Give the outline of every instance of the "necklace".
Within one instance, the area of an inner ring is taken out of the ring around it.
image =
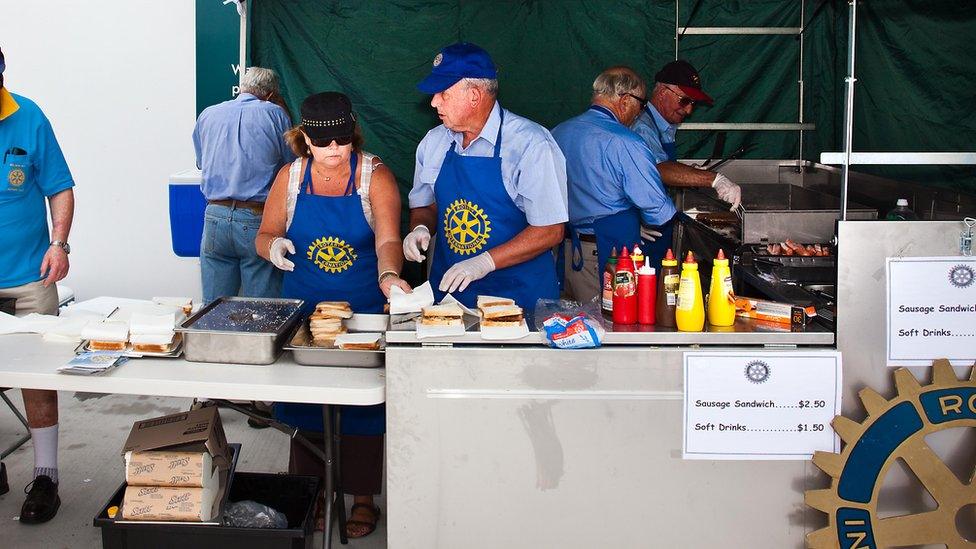
[[[314,171],[323,178],[323,180],[327,182],[332,181],[333,178],[327,175],[324,168],[317,166],[313,163],[313,171]]]

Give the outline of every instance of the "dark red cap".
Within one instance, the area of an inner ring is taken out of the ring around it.
[[[655,74],[655,82],[674,85],[678,86],[687,96],[694,100],[709,104],[713,104],[713,99],[702,90],[700,74],[689,62],[682,60],[676,60],[665,65],[659,72]]]

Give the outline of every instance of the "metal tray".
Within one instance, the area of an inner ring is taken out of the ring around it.
[[[308,345],[309,334],[307,323],[304,319],[295,329],[289,337],[284,349],[292,351],[295,362],[301,365],[365,368],[383,367],[385,363],[385,336],[380,337],[380,350],[346,350]],[[357,333],[354,329],[349,333]]]
[[[123,355],[130,358],[152,357],[171,358],[177,358],[182,354],[183,348],[183,339],[182,334],[177,334],[176,342],[172,350],[164,353],[146,352],[138,352],[134,350],[131,343],[127,343],[126,349],[122,351]],[[83,353],[93,351],[88,348],[89,340],[82,340],[80,344],[75,348],[75,354],[79,355]]]
[[[176,330],[184,335],[184,353],[186,361],[244,364],[272,364],[281,353],[283,343],[301,317],[302,300],[293,299],[223,297],[209,304],[188,319]]]

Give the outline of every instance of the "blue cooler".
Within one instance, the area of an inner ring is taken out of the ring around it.
[[[199,257],[202,234],[203,230],[206,201],[200,187],[203,173],[198,169],[191,169],[171,175],[169,181],[169,210],[172,245],[173,250],[176,255],[182,257]]]

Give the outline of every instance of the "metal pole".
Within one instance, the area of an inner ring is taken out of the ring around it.
[[[675,0],[675,31],[674,35],[675,49],[675,60],[678,60],[678,50],[679,46],[678,42],[679,34],[679,4],[680,0]]]
[[[240,85],[243,81],[247,63],[246,53],[247,51],[247,12],[246,1],[242,0],[239,3],[240,22],[239,39],[239,83]]]
[[[847,197],[848,193],[850,164],[852,149],[853,127],[854,91],[856,79],[854,75],[856,35],[856,10],[857,0],[848,0],[849,6],[848,68],[848,73],[845,79],[846,85],[846,91],[844,121],[844,142],[845,150],[842,170],[841,193],[841,220],[846,220],[847,210]]]
[[[799,37],[799,51],[798,74],[799,97],[798,104],[798,124],[804,124],[804,83],[803,64],[804,46],[805,24],[805,0],[801,0],[800,23],[801,31]],[[804,131],[800,128],[798,138],[797,172],[802,173],[802,167],[804,147]]]

